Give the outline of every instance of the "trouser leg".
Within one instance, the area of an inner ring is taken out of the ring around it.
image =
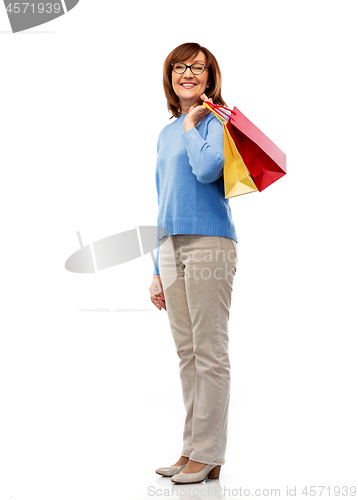
[[[193,338],[191,320],[188,307],[185,287],[184,274],[182,263],[178,259],[175,252],[175,243],[173,237],[164,237],[161,243],[159,258],[160,273],[170,327],[176,348],[177,355],[179,356],[179,370],[182,388],[183,400],[186,413],[183,434],[183,446],[181,455],[188,457],[192,450],[192,420],[195,390],[195,386],[196,370],[193,349]]]
[[[162,254],[161,274],[165,271],[162,280],[172,332],[180,360],[180,371],[184,402],[187,413],[185,422],[183,455],[201,463],[224,464],[227,440],[228,414],[230,395],[230,371],[228,326],[234,277],[237,263],[236,243],[228,238],[197,235],[176,235],[171,237],[174,244],[175,258],[175,266],[169,264],[169,247]],[[164,283],[170,284],[167,288]]]
[[[192,442],[193,450],[189,458],[198,462],[224,465],[227,442],[228,428],[228,416],[230,396],[230,371],[228,326],[234,277],[236,272],[236,243],[229,238],[191,235],[178,235],[181,242],[180,258],[185,266],[185,287],[193,334],[193,350],[195,358],[196,373],[192,431]]]

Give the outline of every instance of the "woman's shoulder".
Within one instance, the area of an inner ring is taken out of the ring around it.
[[[159,138],[162,136],[170,135],[172,132],[173,134],[176,129],[180,120],[180,116],[179,118],[170,121],[170,123],[169,123],[163,127],[159,134]]]
[[[160,145],[166,143],[170,143],[174,141],[178,141],[181,136],[178,133],[178,126],[181,131],[182,129],[182,123],[178,123],[180,119],[178,118],[173,121],[173,120],[168,124],[164,126],[160,132],[159,132],[157,144],[157,151],[159,152]]]

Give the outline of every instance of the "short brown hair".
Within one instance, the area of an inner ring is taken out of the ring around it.
[[[217,61],[213,54],[206,48],[196,43],[184,43],[177,47],[169,54],[165,60],[163,68],[163,83],[165,95],[167,99],[167,103],[168,111],[172,113],[171,118],[177,118],[181,116],[180,102],[172,87],[172,72],[171,63],[178,62],[182,62],[194,58],[200,51],[204,53],[206,57],[209,74],[208,80],[210,85],[205,93],[209,99],[211,97],[214,103],[223,106],[227,106],[221,95],[221,72]]]

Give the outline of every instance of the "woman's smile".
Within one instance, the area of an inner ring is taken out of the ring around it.
[[[187,82],[183,82],[185,83],[181,83],[181,86],[185,88],[190,89],[195,88],[196,84]]]

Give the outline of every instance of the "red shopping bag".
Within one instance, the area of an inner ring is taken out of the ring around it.
[[[231,110],[222,106],[218,106],[207,101],[204,104],[213,111],[225,114],[228,120],[226,125],[229,132],[234,141],[241,156],[259,191],[261,191],[283,176],[287,173],[286,160],[286,154],[280,149],[244,115],[235,107]],[[224,110],[231,111],[230,117]]]

